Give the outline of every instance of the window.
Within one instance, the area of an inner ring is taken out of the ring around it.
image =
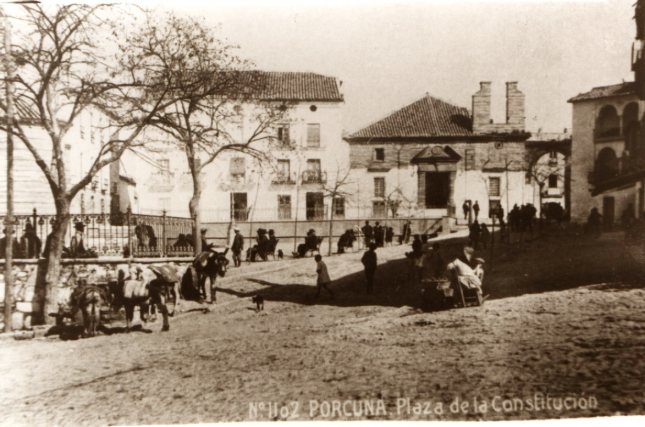
[[[374,180],[374,197],[383,198],[385,197],[385,177],[375,177]]]
[[[384,161],[385,159],[385,152],[384,148],[375,148],[374,151],[374,160],[377,161]]]
[[[281,182],[286,182],[290,180],[290,160],[280,159],[277,163],[277,177],[276,181]]]
[[[501,192],[500,191],[500,178],[498,177],[489,177],[489,196],[496,197],[500,197]]]
[[[320,147],[320,124],[307,124],[307,147],[312,148],[316,148]]]
[[[550,174],[548,178],[548,187],[551,188],[557,188],[558,186],[558,176],[555,174]]]
[[[276,136],[278,141],[283,145],[289,145],[290,143],[290,132],[289,125],[285,124],[277,126],[277,134]]]
[[[615,137],[620,135],[620,119],[616,110],[612,105],[606,105],[600,109],[600,111],[596,120],[595,135],[597,138],[610,137]]]
[[[334,200],[334,217],[337,218],[344,218],[345,216],[345,199],[342,197],[335,197]]]
[[[233,157],[230,161],[230,175],[234,177],[244,177],[246,169],[245,161],[245,157]]]
[[[246,221],[248,213],[247,206],[247,193],[231,193],[231,219],[238,221]]]
[[[474,170],[475,168],[475,150],[473,149],[466,149],[465,152],[465,170]]]
[[[321,163],[320,159],[307,159],[307,167],[303,174],[303,183],[321,183],[323,180],[323,175],[321,169]]]
[[[306,220],[320,220],[324,218],[324,194],[320,192],[306,192]]]
[[[278,219],[286,220],[291,219],[291,195],[278,195]]]

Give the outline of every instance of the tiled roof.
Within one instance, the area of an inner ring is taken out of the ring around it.
[[[434,97],[427,95],[422,98],[382,119],[350,135],[348,139],[360,138],[415,137],[472,136],[472,122],[469,115],[469,111],[465,108],[456,106]]]
[[[342,102],[343,98],[339,90],[339,87],[335,78],[308,72],[281,72],[252,71],[247,72],[255,77],[260,87],[262,86],[261,93],[256,95],[264,100],[307,101],[319,101]]]
[[[617,96],[635,95],[636,91],[635,82],[623,82],[623,83],[607,86],[596,87],[587,92],[579,94],[568,100],[568,102],[575,102],[584,101],[603,98]]]

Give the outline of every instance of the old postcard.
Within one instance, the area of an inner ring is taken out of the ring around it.
[[[278,421],[540,421],[546,426],[583,418],[578,424],[642,422],[645,408],[645,0],[533,1],[486,0],[211,1],[55,2],[0,0],[2,87],[0,91],[0,304],[0,425],[51,426],[153,425]]]

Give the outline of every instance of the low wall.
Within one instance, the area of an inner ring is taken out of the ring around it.
[[[304,240],[308,230],[314,229],[317,236],[323,237],[327,240],[329,236],[330,220],[311,221],[301,220],[296,223],[293,219],[282,221],[257,221],[239,222],[235,224],[248,242],[255,241],[257,228],[271,229],[275,231],[276,237],[282,241]],[[393,227],[395,239],[401,234],[403,225],[409,218],[386,218],[386,219],[334,219],[332,225],[332,241],[336,241],[347,229],[351,229],[356,226],[362,227],[366,220],[373,226],[377,222],[386,227]],[[207,229],[207,240],[219,246],[225,246],[227,241],[230,223],[203,223],[202,226]],[[410,218],[412,234],[421,234],[433,231],[435,227],[446,223],[448,216],[444,218]]]
[[[93,272],[101,280],[116,278],[119,269],[127,269],[130,263],[137,264],[158,265],[172,263],[179,265],[186,265],[192,262],[193,257],[174,257],[170,258],[134,258],[129,260],[121,258],[101,259],[65,259],[61,261],[61,274],[58,286],[55,291],[57,303],[67,303],[76,284],[78,279],[85,278]],[[15,260],[13,267],[13,302],[15,306],[12,318],[12,326],[14,330],[29,329],[40,314],[43,299],[40,290],[43,286],[36,286],[39,279],[39,268],[41,273],[44,268],[45,260]],[[4,308],[5,293],[4,261],[0,266],[0,299]],[[4,310],[0,315],[0,330],[4,328]]]

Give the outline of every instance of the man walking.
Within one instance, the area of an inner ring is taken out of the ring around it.
[[[333,293],[329,288],[331,281],[327,268],[326,264],[322,260],[322,256],[319,254],[317,254],[314,259],[315,259],[317,267],[316,266],[317,280],[317,289],[316,298],[318,298],[320,294],[322,287],[330,294],[331,299],[334,299]]]
[[[372,293],[373,287],[374,278],[377,267],[377,256],[375,252],[376,246],[374,243],[369,243],[369,250],[365,252],[361,260],[364,265],[367,285],[367,294]]]
[[[236,267],[241,267],[241,254],[244,248],[244,239],[240,232],[239,227],[234,227],[234,233],[235,233],[231,247],[233,260]]]

